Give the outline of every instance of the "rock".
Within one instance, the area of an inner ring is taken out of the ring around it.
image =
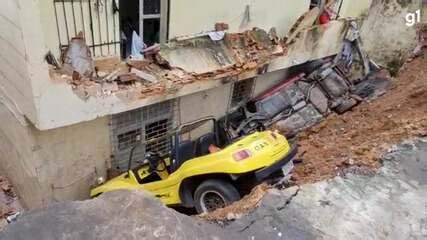
[[[0,239],[12,239],[16,240],[23,239],[43,240],[48,239],[62,240],[69,239],[181,239],[233,239],[233,235],[211,224],[198,222],[192,218],[181,214],[165,206],[145,192],[141,191],[127,191],[123,190],[104,194],[95,199],[82,201],[59,203],[43,209],[27,212],[14,223],[9,225],[5,232],[0,234]]]

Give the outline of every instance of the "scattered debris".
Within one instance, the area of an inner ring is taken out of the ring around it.
[[[271,188],[266,182],[257,186],[253,189],[250,194],[246,195],[243,199],[228,206],[224,208],[215,210],[214,212],[202,214],[198,216],[202,219],[209,221],[227,221],[234,220],[240,218],[244,214],[255,209],[260,203],[266,191]]]
[[[70,42],[68,47],[64,53],[62,59],[63,64],[66,64],[72,67],[73,72],[76,72],[82,76],[90,78],[95,71],[95,68],[91,52],[89,48],[86,44],[82,31],[76,37],[72,38]]]
[[[427,23],[422,23],[417,26],[418,28],[418,43],[411,55],[408,59],[407,62],[409,62],[418,57],[423,56],[426,54],[427,44]]]
[[[131,71],[131,73],[143,80],[144,80],[148,81],[152,83],[156,83],[158,82],[156,78],[152,75],[143,71],[139,70],[135,68],[132,68]]]
[[[49,62],[56,67],[50,73],[56,79],[62,79],[70,83],[77,94],[85,100],[91,97],[103,97],[113,94],[117,96],[132,96],[135,100],[155,94],[175,92],[186,84],[209,79],[216,79],[226,81],[251,77],[264,72],[272,59],[286,54],[288,49],[301,32],[306,30],[315,25],[320,12],[320,8],[316,7],[300,18],[285,39],[280,39],[274,28],[267,32],[258,28],[237,33],[225,33],[229,28],[228,23],[221,22],[215,23],[215,31],[174,39],[163,45],[156,44],[140,51],[144,55],[144,59],[129,59],[122,63],[118,57],[105,58],[93,60],[84,39],[83,34],[80,33],[70,41],[68,48],[64,50],[62,59],[64,66],[55,63],[54,59],[49,56]],[[98,88],[106,82],[112,84],[117,80],[118,90],[114,92],[107,92],[107,95],[99,94],[87,88]],[[245,12],[246,18],[250,21],[250,9],[247,5]],[[133,72],[137,77],[146,81],[133,81]],[[129,90],[140,94],[120,93]]]
[[[0,189],[1,187],[0,196],[0,232],[4,230],[6,228],[7,224],[11,222],[17,218],[21,213],[23,210],[23,208],[20,203],[17,196],[14,191],[12,186],[4,177],[0,176]]]
[[[47,51],[49,52],[45,55],[45,59],[48,64],[53,65],[56,69],[60,69],[61,67],[58,61],[52,53],[51,51]]]

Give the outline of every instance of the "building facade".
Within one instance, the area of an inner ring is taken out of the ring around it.
[[[371,5],[371,0],[359,0],[356,5],[352,0],[337,0],[332,4],[335,15],[328,24],[317,24],[317,14],[310,25],[296,25],[302,16],[313,14],[312,8],[322,6],[332,1],[287,0],[250,1],[246,0],[225,1],[161,0],[154,1],[138,0],[5,0],[0,11],[0,124],[0,171],[11,180],[26,206],[30,208],[39,207],[57,201],[87,198],[91,186],[97,177],[106,176],[108,168],[121,171],[125,168],[130,148],[134,143],[142,138],[147,140],[161,136],[179,124],[207,116],[221,117],[231,108],[239,102],[257,95],[288,77],[290,68],[312,60],[334,55],[341,51],[346,27],[346,19],[360,18]],[[70,39],[82,32],[94,59],[99,62],[120,61],[129,54],[122,40],[129,37],[129,30],[137,32],[148,46],[157,42],[165,44],[170,62],[174,62],[178,67],[196,72],[213,66],[208,64],[201,64],[209,57],[203,47],[184,51],[179,46],[171,47],[169,43],[175,39],[190,39],[206,35],[219,21],[229,24],[228,32],[237,33],[257,28],[267,31],[273,28],[280,39],[296,37],[281,55],[268,60],[268,66],[260,71],[261,66],[240,72],[232,78],[208,77],[200,81],[193,81],[175,89],[173,83],[166,86],[170,91],[139,97],[132,97],[133,91],[129,88],[117,92],[101,90],[102,94],[95,94],[82,98],[76,89],[45,61],[46,54],[50,52],[57,59],[68,46]],[[168,141],[159,141],[140,150],[137,154],[142,154],[148,150],[168,150]],[[298,37],[291,34],[294,26],[298,29]]]

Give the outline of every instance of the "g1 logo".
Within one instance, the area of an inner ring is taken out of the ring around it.
[[[421,11],[420,9],[413,13],[408,13],[405,18],[406,22],[406,24],[408,27],[412,27],[413,26],[417,23],[421,22]]]

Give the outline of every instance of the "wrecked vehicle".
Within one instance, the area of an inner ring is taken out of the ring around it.
[[[318,123],[333,112],[341,114],[350,110],[366,98],[376,95],[379,91],[387,86],[389,82],[387,79],[379,79],[374,75],[380,68],[368,58],[361,48],[358,26],[355,22],[350,22],[342,50],[339,54],[321,59],[309,62],[294,70],[292,77],[287,78],[263,92],[232,109],[219,121],[219,126],[223,139],[240,137],[246,135],[252,131],[272,127],[278,129],[290,138],[300,131]]]
[[[218,208],[224,207],[235,201],[239,200],[250,183],[255,183],[263,180],[279,172],[284,175],[289,175],[293,167],[293,159],[297,152],[296,147],[291,147],[286,138],[278,133],[268,131],[256,132],[241,138],[222,148],[216,147],[220,145],[216,129],[216,122],[214,118],[210,117],[180,126],[171,137],[174,147],[170,154],[164,155],[157,153],[148,153],[138,167],[131,169],[131,164],[133,160],[133,151],[130,153],[129,168],[127,172],[115,178],[92,189],[91,196],[95,197],[102,193],[122,189],[143,189],[149,191],[167,205],[179,205],[189,208],[195,207],[198,213],[210,212]],[[183,133],[196,129],[211,121],[213,126],[212,131],[199,137],[196,141],[184,140],[180,137]]]

